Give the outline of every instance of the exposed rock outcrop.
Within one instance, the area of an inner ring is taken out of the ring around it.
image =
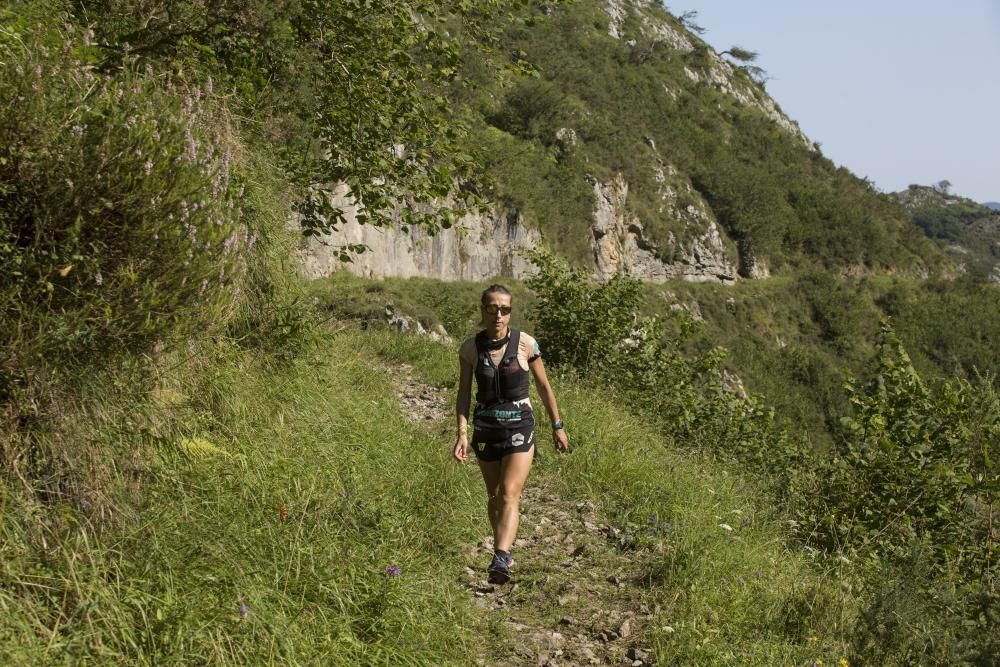
[[[432,236],[419,227],[404,233],[402,226],[375,227],[357,222],[358,207],[345,187],[336,188],[333,204],[343,210],[346,221],[331,236],[306,238],[300,251],[301,273],[310,278],[326,277],[341,267],[357,275],[371,278],[424,276],[445,280],[484,280],[495,276],[520,279],[532,274],[532,268],[522,255],[523,251],[536,247],[541,239],[538,232],[526,226],[519,212],[497,208],[486,214],[468,214],[454,227]],[[660,187],[660,214],[682,223],[686,232],[680,237],[671,232],[662,248],[646,237],[643,222],[627,208],[628,184],[620,174],[607,183],[591,178],[595,199],[590,231],[595,276],[605,280],[620,271],[642,281],[663,282],[669,279],[731,283],[737,279],[737,269],[717,224],[706,209],[689,204],[681,207],[669,179],[678,176],[674,168],[662,162],[654,176]],[[354,255],[352,262],[342,263],[337,248],[358,244],[368,246],[368,251]],[[695,194],[688,185],[687,195]]]
[[[682,242],[671,233],[667,248],[659,248],[645,237],[643,224],[626,206],[628,184],[620,175],[607,184],[592,179],[595,195],[591,242],[596,274],[600,279],[606,279],[621,271],[630,276],[644,281],[663,282],[672,278],[681,278],[693,281],[717,281],[727,283],[735,281],[737,272],[730,259],[717,225],[706,213],[691,204],[678,217],[695,225],[695,232],[687,242]],[[669,199],[665,189],[662,197]]]
[[[429,329],[424,327],[418,320],[401,313],[397,308],[394,303],[390,301],[385,304],[385,313],[386,321],[390,327],[401,333],[411,332],[421,336],[425,336],[437,342],[449,344],[454,342],[443,326],[439,324]]]
[[[423,229],[414,228],[405,233],[401,224],[386,228],[360,224],[357,220],[359,205],[352,199],[346,185],[336,188],[333,204],[344,211],[346,221],[334,234],[321,238],[307,238],[300,253],[302,275],[312,278],[327,276],[341,266],[356,274],[371,278],[424,276],[446,280],[483,280],[494,276],[520,278],[528,274],[530,266],[519,252],[536,246],[541,238],[536,231],[525,226],[519,212],[497,208],[486,214],[468,214],[453,227],[431,236]],[[336,248],[348,244],[362,244],[368,247],[367,251],[356,255],[350,264],[340,262]]]
[[[737,239],[737,246],[739,250],[739,276],[750,279],[763,279],[770,277],[770,272],[766,264],[758,260],[757,256],[750,238]]]
[[[624,23],[627,16],[626,5],[625,0],[608,0],[605,8],[609,15],[610,19],[608,29],[608,34],[615,39],[620,39],[623,33]]]

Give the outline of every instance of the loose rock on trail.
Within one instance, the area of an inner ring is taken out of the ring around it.
[[[654,664],[650,648],[640,639],[653,614],[642,578],[645,554],[630,549],[620,530],[602,523],[591,501],[574,501],[561,497],[538,471],[533,471],[522,494],[520,530],[513,551],[514,561],[512,582],[505,585],[488,584],[486,569],[492,554],[492,535],[465,548],[465,563],[456,560],[455,566],[472,604],[484,617],[491,634],[483,637],[474,664],[554,667],[582,665],[630,665],[637,667]],[[398,366],[391,375],[401,403],[412,421],[426,423],[450,417],[449,392],[415,381],[411,367]],[[488,530],[483,496],[483,527]]]

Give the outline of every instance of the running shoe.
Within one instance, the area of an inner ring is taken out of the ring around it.
[[[510,566],[512,563],[512,559],[505,559],[501,554],[494,554],[492,562],[488,569],[488,581],[492,584],[505,584],[509,582],[511,578]]]

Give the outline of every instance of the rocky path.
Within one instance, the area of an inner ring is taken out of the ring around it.
[[[522,496],[520,533],[514,548],[513,582],[503,586],[493,586],[486,581],[486,567],[493,552],[491,535],[465,548],[466,561],[460,578],[470,594],[470,602],[485,615],[491,634],[480,643],[480,653],[471,659],[479,665],[537,665],[543,667],[586,665],[652,665],[651,652],[640,638],[653,613],[643,581],[644,561],[650,554],[632,549],[629,536],[599,520],[591,501],[576,502],[560,497],[543,476],[534,471]],[[394,369],[396,394],[412,420],[429,424],[450,417],[449,393],[415,381],[411,368],[403,366]]]
[[[442,420],[451,415],[453,407],[448,405],[451,399],[449,391],[425,384],[416,379],[412,368],[406,364],[399,363],[392,366],[384,365],[384,369],[393,382],[393,388],[405,413],[412,421],[420,423],[431,423]]]
[[[493,550],[490,537],[467,549],[468,562],[462,577],[475,605],[489,614],[494,623],[494,637],[484,644],[479,664],[560,666],[579,665],[652,665],[649,648],[639,639],[651,616],[640,574],[643,555],[622,547],[629,542],[618,530],[598,522],[590,501],[573,503],[551,492],[543,476],[530,480],[522,496],[522,521],[514,552],[513,583],[497,587],[486,582],[485,569]]]

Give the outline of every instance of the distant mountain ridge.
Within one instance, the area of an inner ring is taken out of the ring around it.
[[[949,193],[939,187],[910,185],[908,189],[891,195],[911,214],[914,223],[942,248],[964,272],[1000,283],[1000,204],[980,204],[970,199]]]
[[[982,205],[993,210],[995,210],[1000,211],[1000,202],[986,202],[982,204]]]

